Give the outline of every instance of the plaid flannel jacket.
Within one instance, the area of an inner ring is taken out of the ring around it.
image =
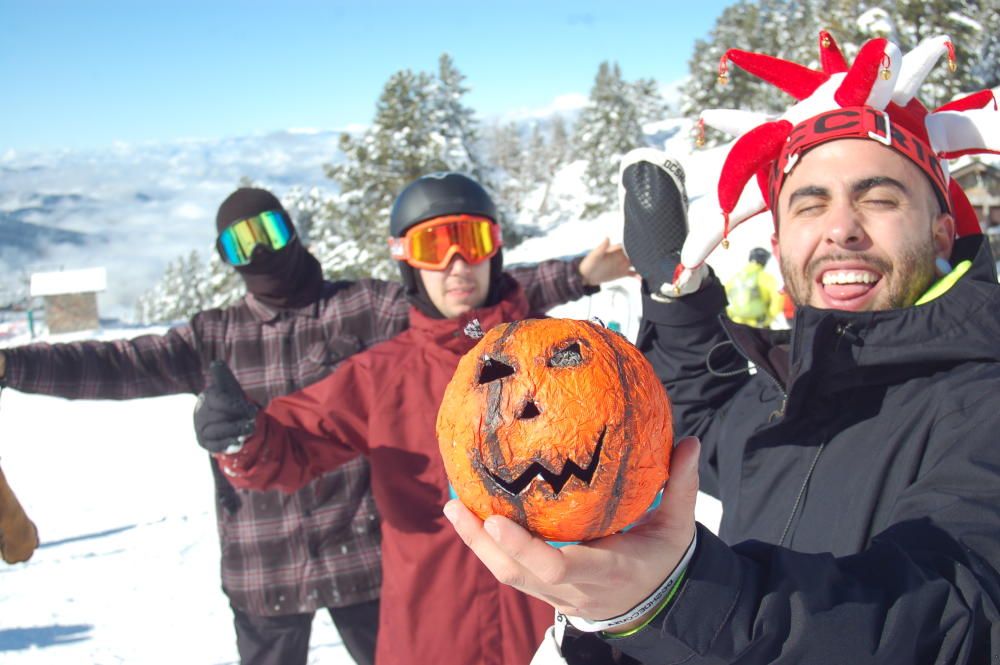
[[[261,404],[304,387],[327,375],[345,358],[400,333],[407,325],[408,306],[400,283],[362,280],[326,284],[321,300],[298,310],[274,310],[248,295],[230,307],[199,312],[186,324],[171,328],[167,333],[106,342],[88,341],[52,345],[41,343],[3,350],[7,365],[3,384],[22,391],[79,399],[131,399],[204,390],[204,370],[216,358],[227,362],[249,396]],[[378,598],[381,581],[379,520],[369,489],[368,462],[362,457],[320,478],[294,494],[233,489],[212,462],[217,497],[216,510],[222,554],[221,571],[223,589],[234,606],[251,615],[270,616],[312,612],[319,608],[348,606]],[[578,258],[569,261],[557,260],[507,270],[523,285],[533,309],[541,312],[595,290],[583,286]]]

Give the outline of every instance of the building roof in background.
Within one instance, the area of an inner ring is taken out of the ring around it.
[[[30,280],[30,296],[45,296],[105,291],[107,284],[106,269],[102,267],[94,268],[48,272],[41,272],[32,274]]]

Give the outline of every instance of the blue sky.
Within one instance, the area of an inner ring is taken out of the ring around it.
[[[650,76],[665,84],[685,76],[695,38],[706,38],[721,10],[733,0],[635,2],[484,0],[464,2],[404,2],[217,0],[162,2],[158,0],[0,0],[0,25],[4,26],[0,49],[0,87],[6,100],[0,128],[0,155],[6,150],[103,147],[119,140],[130,143],[188,138],[211,138],[294,128],[337,129],[370,122],[380,90],[390,74],[402,69],[435,71],[439,54],[449,52],[471,88],[466,100],[483,119],[551,105],[559,95],[588,93],[601,60],[617,60],[627,80]]]

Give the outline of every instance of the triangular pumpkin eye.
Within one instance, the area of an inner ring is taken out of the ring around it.
[[[501,379],[505,377],[513,375],[515,371],[513,367],[501,361],[485,356],[481,365],[479,373],[478,381],[480,385]]]
[[[547,363],[549,367],[570,367],[582,364],[583,359],[579,342],[574,342],[554,353]]]

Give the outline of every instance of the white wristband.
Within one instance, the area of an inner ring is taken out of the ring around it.
[[[633,622],[644,616],[651,611],[658,609],[663,601],[671,592],[682,576],[693,555],[697,541],[697,530],[691,543],[679,563],[663,583],[646,598],[622,615],[602,620],[590,620],[580,617],[568,615],[563,615],[568,623],[582,632],[594,632],[607,631]]]

